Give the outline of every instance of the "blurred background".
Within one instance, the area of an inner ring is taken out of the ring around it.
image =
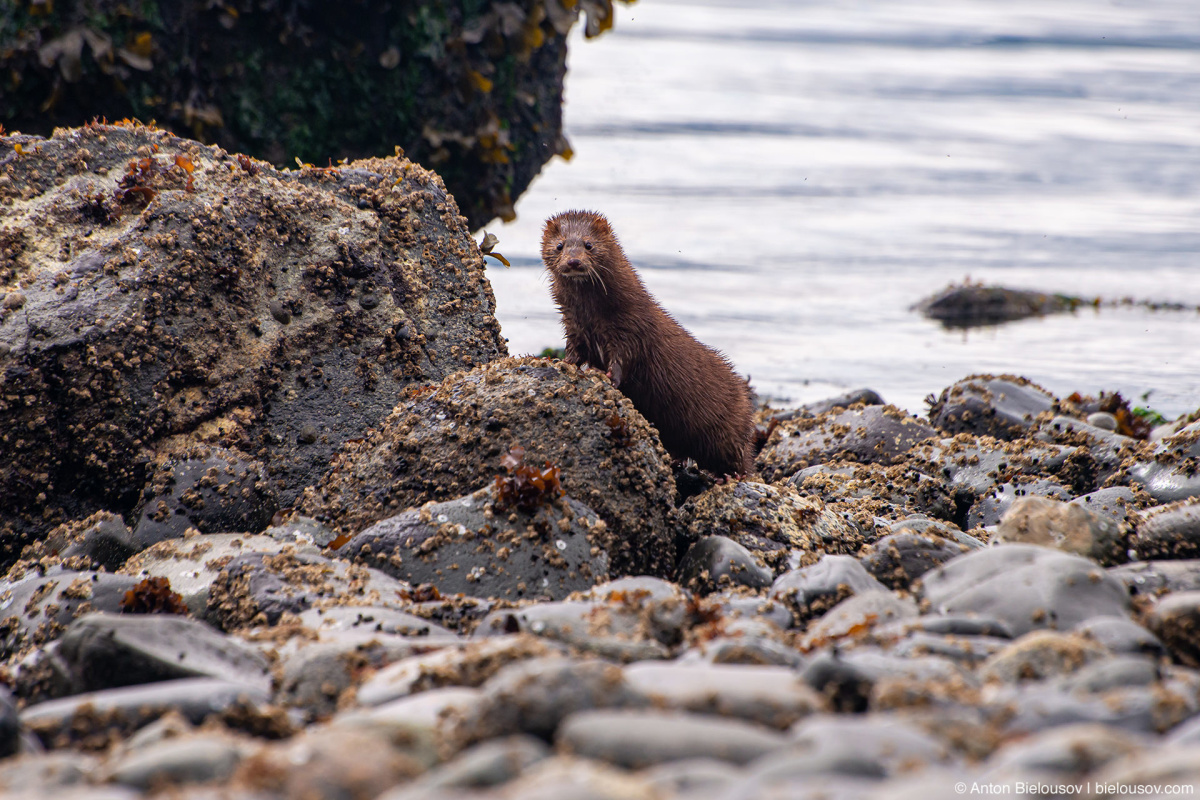
[[[490,224],[513,268],[488,263],[500,319],[512,353],[534,353],[562,343],[559,322],[537,254],[542,220],[569,207],[606,213],[651,292],[695,336],[723,351],[775,405],[803,403],[868,385],[896,404],[922,414],[926,396],[973,372],[1012,373],[1034,380],[1057,394],[1113,392],[1172,417],[1200,406],[1200,4],[1188,1],[1013,0],[845,2],[646,0],[618,8],[614,30],[585,45],[578,29],[570,35],[563,127],[574,157],[551,160],[516,204],[516,221]],[[1183,303],[1187,310],[1152,310],[1144,305],[1099,307],[967,331],[948,329],[910,309],[915,302],[965,279],[1078,296]]]

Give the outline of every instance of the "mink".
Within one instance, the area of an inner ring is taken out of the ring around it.
[[[722,354],[698,341],[651,297],[626,256],[606,217],[592,211],[568,211],[549,218],[543,231],[542,258],[551,278],[552,295],[561,313],[566,339],[565,360],[576,365],[588,365],[606,372],[613,383],[658,430],[664,447],[676,459],[693,458],[700,467],[718,475],[746,475],[752,470],[754,427],[749,384],[735,374],[730,363]]]

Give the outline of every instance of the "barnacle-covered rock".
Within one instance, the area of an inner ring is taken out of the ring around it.
[[[440,178],[403,158],[369,159],[341,167],[285,172],[140,125],[93,125],[57,132],[50,138],[0,136],[0,385],[0,450],[7,455],[0,467],[0,565],[13,559],[27,541],[63,521],[103,509],[129,515],[156,453],[195,441],[236,449],[266,464],[269,481],[284,507],[321,475],[339,445],[384,418],[405,385],[432,380],[505,354],[481,257]]]
[[[611,574],[672,574],[675,563],[671,524],[675,488],[668,458],[655,431],[602,374],[543,359],[502,359],[468,372],[451,375],[439,385],[411,390],[379,428],[363,440],[346,444],[326,478],[302,496],[301,511],[352,535],[385,518],[426,502],[450,500],[487,485],[506,473],[507,454],[515,445],[525,448],[525,461],[539,465],[547,461],[559,468],[561,485],[567,494],[596,512],[608,527]]]

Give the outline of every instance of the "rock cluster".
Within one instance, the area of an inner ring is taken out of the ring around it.
[[[500,357],[486,284],[468,247],[453,279],[438,274],[439,240],[414,238],[406,256],[346,283],[353,257],[327,274],[284,243],[223,262],[235,226],[270,226],[264,198],[288,194],[342,217],[358,247],[382,254],[389,245],[364,233],[400,224],[382,210],[424,173],[394,161],[318,175],[250,174],[239,161],[141,129],[102,127],[41,142],[44,153],[69,152],[96,137],[184,149],[194,170],[154,176],[155,198],[67,241],[88,252],[142,251],[55,286],[44,241],[18,251],[0,332],[17,344],[0,355],[7,382],[32,396],[5,394],[9,542],[23,545],[0,585],[0,793],[14,798],[222,798],[248,800],[595,797],[604,798],[961,797],[959,786],[1074,786],[1087,797],[1146,792],[1134,786],[1200,786],[1200,422],[1186,417],[1134,439],[1086,409],[1013,376],[972,376],[942,392],[925,421],[878,402],[873,392],[778,414],[752,476],[716,483],[672,466],[653,429],[601,373],[545,359]],[[68,212],[91,172],[39,173],[35,164],[22,180],[44,180],[8,205],[33,220]],[[282,434],[311,397],[314,425],[329,423],[328,464],[290,467],[302,437]],[[284,328],[317,318],[303,339],[328,369],[318,390],[275,363],[295,345]],[[221,246],[165,258],[146,227],[211,211],[211,221],[178,230]],[[55,315],[107,280],[113,313],[68,336]],[[339,319],[365,325],[386,311],[392,338],[338,339]],[[420,267],[424,295],[396,292],[367,309],[360,299],[403,272],[412,287]],[[437,286],[474,287],[476,307],[431,308]],[[230,203],[196,206],[186,181],[227,187]],[[381,206],[349,204],[340,193],[352,179],[382,192]],[[273,315],[272,296],[310,290],[304,309]],[[408,204],[412,231],[456,224],[449,204],[436,223]],[[388,408],[357,429],[357,404],[379,406],[386,374]],[[215,290],[224,263],[258,277]],[[212,305],[177,282],[184,263]],[[197,353],[220,379],[204,381]],[[395,338],[399,318],[414,334]]]

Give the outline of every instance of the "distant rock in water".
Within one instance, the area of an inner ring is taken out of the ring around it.
[[[935,295],[919,302],[914,307],[926,316],[939,321],[946,327],[963,328],[997,324],[1037,316],[1074,310],[1086,301],[1080,298],[1063,295],[967,283],[962,285],[951,285]]]

